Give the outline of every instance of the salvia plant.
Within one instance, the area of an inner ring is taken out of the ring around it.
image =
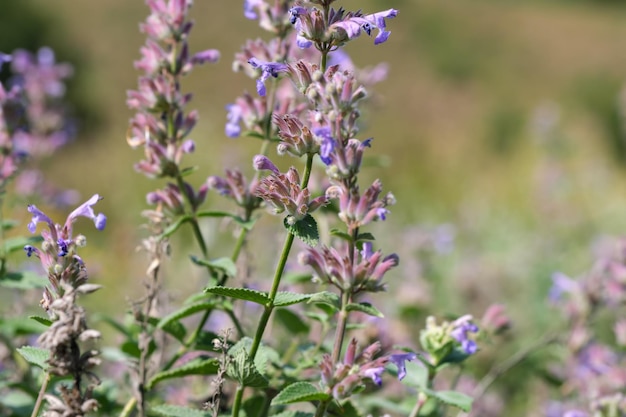
[[[146,0],[150,15],[139,27],[146,38],[134,67],[140,72],[137,88],[128,92],[126,104],[134,112],[125,139],[139,156],[134,169],[152,182],[143,214],[145,235],[139,246],[146,256],[143,296],[128,303],[124,318],[87,312],[80,302],[101,287],[90,282],[87,263],[78,253],[88,238],[73,231],[82,216],[92,220],[97,230],[106,232],[106,216],[93,208],[104,197],[96,193],[58,223],[35,205],[27,205],[29,236],[4,239],[0,260],[3,287],[16,291],[42,286],[41,312],[27,319],[2,319],[2,372],[0,412],[9,415],[77,416],[90,415],[143,416],[321,417],[328,415],[362,416],[389,413],[414,417],[472,413],[473,397],[479,398],[506,366],[498,368],[467,392],[461,392],[463,364],[480,350],[480,344],[511,325],[502,305],[492,305],[480,322],[467,313],[439,318],[428,315],[414,345],[400,344],[386,333],[375,293],[385,291],[401,259],[391,248],[379,247],[370,225],[388,221],[395,198],[378,179],[366,182],[360,172],[383,138],[369,138],[361,132],[361,116],[375,85],[387,76],[384,64],[360,70],[343,49],[350,42],[368,42],[378,49],[393,40],[390,29],[398,10],[350,11],[332,4],[336,1],[244,0],[242,16],[256,23],[268,36],[246,42],[234,56],[233,69],[241,74],[242,93],[225,106],[225,136],[259,145],[258,154],[242,167],[228,167],[220,174],[198,179],[200,168],[187,165],[186,158],[195,151],[194,131],[199,115],[182,83],[187,74],[224,59],[217,50],[190,51],[193,22],[188,18],[192,0]],[[43,48],[35,55],[20,50],[0,57],[2,64],[11,66],[13,77],[0,88],[0,202],[8,192],[43,196],[38,205],[78,204],[74,193],[51,188],[34,169],[38,159],[49,155],[72,138],[73,128],[62,100],[71,66],[56,63],[51,49]],[[624,361],[622,355],[597,341],[589,328],[599,309],[623,304],[624,249],[580,282],[557,274],[551,299],[563,307],[570,337],[560,359],[565,366],[560,372],[574,401],[551,403],[550,415],[612,416],[624,414],[625,373],[614,370]],[[162,291],[172,273],[172,258],[189,259],[204,284],[176,306]],[[269,210],[281,247],[265,244],[248,257],[258,222]],[[8,254],[23,249],[30,260],[21,272],[8,270]],[[236,238],[220,236],[206,224],[209,218],[224,218]],[[105,347],[93,323],[111,325],[113,344]],[[626,323],[615,321],[615,335],[622,346],[626,344]],[[195,247],[187,249],[175,236],[191,233]],[[223,199],[233,210],[210,210],[209,203]],[[18,223],[3,219],[2,230],[9,231]],[[231,241],[231,256],[216,256]],[[367,338],[354,330],[370,326]],[[273,264],[270,273],[254,262]],[[552,335],[539,348],[558,340]],[[63,202],[45,197],[63,195]]]

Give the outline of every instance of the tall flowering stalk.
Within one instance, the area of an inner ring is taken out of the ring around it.
[[[128,92],[127,105],[137,112],[130,122],[127,138],[130,147],[144,149],[144,159],[135,165],[135,169],[149,178],[169,178],[171,182],[147,195],[147,201],[156,208],[144,212],[151,235],[145,239],[142,246],[148,253],[150,260],[147,272],[149,278],[146,297],[134,307],[142,327],[140,348],[141,352],[136,369],[135,382],[135,398],[126,405],[124,413],[130,413],[136,402],[141,416],[146,414],[146,397],[149,390],[149,379],[156,371],[155,364],[150,365],[150,345],[153,341],[155,329],[148,325],[149,318],[156,314],[158,295],[160,286],[159,273],[161,264],[169,249],[165,232],[167,227],[179,219],[183,219],[191,224],[195,237],[204,257],[208,255],[206,243],[199,226],[197,212],[206,197],[208,189],[206,184],[196,190],[183,178],[191,171],[182,165],[183,156],[194,151],[195,143],[189,137],[198,119],[198,112],[185,110],[193,95],[182,92],[181,80],[199,64],[218,61],[219,52],[211,48],[194,54],[189,53],[188,38],[194,23],[187,18],[192,2],[188,0],[146,0],[151,13],[140,28],[147,36],[146,44],[141,48],[141,59],[135,62],[135,67],[144,73],[139,79],[138,89]],[[176,359],[172,359],[169,364],[173,364]]]
[[[29,257],[34,256],[39,259],[50,283],[44,290],[41,306],[48,314],[52,323],[38,339],[40,346],[49,351],[47,374],[32,415],[37,417],[42,398],[47,400],[48,406],[43,415],[47,417],[74,416],[82,416],[97,409],[98,405],[92,394],[93,388],[99,383],[99,379],[91,370],[100,363],[97,350],[80,348],[84,345],[100,337],[100,332],[87,326],[85,310],[76,304],[77,296],[93,293],[102,286],[88,283],[86,266],[76,250],[86,245],[86,238],[82,235],[73,235],[73,224],[80,217],[86,217],[92,220],[98,230],[103,230],[106,224],[106,218],[102,213],[96,214],[92,207],[102,198],[97,194],[69,214],[63,226],[54,222],[34,205],[29,205],[28,210],[33,216],[28,228],[31,233],[35,233],[38,223],[43,223],[48,227],[41,232],[43,240],[39,248],[29,245],[23,247]],[[59,396],[45,392],[51,375],[71,378],[72,386],[62,385]],[[85,384],[84,377],[88,377],[91,383]]]

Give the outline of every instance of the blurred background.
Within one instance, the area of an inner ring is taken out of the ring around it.
[[[397,18],[387,22],[392,34],[388,42],[377,47],[365,36],[347,47],[357,66],[371,66],[386,61],[390,66],[390,78],[376,86],[376,96],[363,116],[362,137],[374,137],[373,153],[382,157],[371,161],[364,178],[380,177],[398,201],[387,221],[374,227],[380,248],[401,253],[401,269],[390,277],[390,290],[402,302],[380,308],[401,318],[416,310],[444,314],[472,313],[479,316],[493,302],[505,303],[518,333],[533,339],[554,320],[546,301],[553,271],[575,276],[587,270],[605,238],[626,232],[626,129],[626,4],[623,0],[503,1],[477,0],[357,0],[336,2],[349,10],[376,11],[392,7],[400,10]],[[138,73],[132,66],[145,39],[137,25],[147,17],[147,8],[142,0],[19,0],[0,0],[0,51],[9,52],[19,47],[34,51],[43,46],[53,47],[59,61],[70,62],[76,70],[68,91],[79,124],[79,137],[44,166],[46,176],[61,187],[79,190],[83,201],[96,192],[105,198],[96,208],[110,218],[106,232],[83,231],[91,242],[84,255],[95,281],[105,285],[98,307],[116,312],[141,290],[146,260],[134,251],[142,236],[140,212],[146,208],[145,193],[158,185],[133,171],[133,164],[143,156],[126,145],[125,134],[131,113],[125,105],[126,91],[136,87]],[[259,144],[250,138],[229,139],[224,135],[225,106],[245,90],[254,92],[254,81],[231,71],[232,56],[249,37],[265,36],[255,22],[243,18],[241,1],[196,0],[192,12],[196,25],[190,37],[194,51],[217,47],[223,56],[218,64],[197,68],[182,87],[195,93],[190,107],[200,110],[200,122],[192,136],[198,147],[190,163],[202,167],[192,176],[197,184],[235,164],[247,168]],[[168,286],[174,293],[199,287],[186,268],[170,275]],[[184,237],[173,243],[175,253],[187,249]],[[222,225],[210,222],[206,228],[224,236]],[[216,252],[232,247],[215,239]]]

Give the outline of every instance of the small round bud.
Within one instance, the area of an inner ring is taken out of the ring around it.
[[[75,238],[74,242],[77,247],[85,247],[87,243],[87,240],[85,236],[81,234],[82,235],[79,235]]]
[[[62,273],[64,268],[60,264],[56,263],[58,264],[54,264],[53,269],[54,274],[58,275]]]

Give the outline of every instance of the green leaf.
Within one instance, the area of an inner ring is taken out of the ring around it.
[[[45,370],[49,367],[47,363],[50,357],[50,351],[47,349],[40,348],[29,346],[25,346],[16,349],[19,354],[28,362],[33,365],[37,366]]]
[[[375,239],[375,238],[372,234],[368,232],[363,232],[365,233],[360,233],[357,237],[357,241],[363,241],[365,240],[370,241],[374,241]]]
[[[263,292],[255,290],[244,288],[236,288],[228,287],[216,286],[214,287],[210,287],[203,290],[207,293],[224,296],[247,301],[250,301],[258,304],[265,305],[269,304],[270,300],[268,296]]]
[[[212,260],[205,260],[198,258],[194,256],[190,256],[191,261],[197,265],[209,267],[212,270],[218,270],[224,273],[229,277],[235,277],[237,272],[235,263],[233,262],[231,258],[225,257],[219,258]]]
[[[328,291],[324,291],[312,295],[312,296],[307,303],[312,304],[322,304],[327,305],[333,307],[334,311],[338,311],[341,307],[341,301],[340,297],[336,294]]]
[[[228,365],[227,374],[241,384],[246,386],[258,388],[263,388],[268,385],[268,381],[257,369],[254,363],[249,356],[245,349],[239,349],[232,357]]]
[[[293,216],[288,216],[285,218],[283,223],[285,227],[289,232],[303,241],[303,242],[312,247],[316,246],[319,240],[319,235],[315,219],[308,213],[302,220],[294,220]]]
[[[12,219],[5,219],[7,220],[0,221],[0,228],[5,231],[11,230],[12,229],[16,226],[20,224],[21,223],[17,221]]]
[[[18,251],[22,251],[25,245],[34,245],[44,240],[41,236],[20,236],[18,237],[9,238],[4,241],[4,249],[5,253],[12,253]]]
[[[294,334],[303,333],[309,333],[309,327],[306,322],[304,322],[300,316],[293,312],[287,309],[279,309],[275,311],[276,319],[280,321],[290,333]]]
[[[426,393],[444,403],[458,408],[468,413],[471,409],[473,398],[465,394],[455,391],[431,391]]]
[[[420,362],[416,360],[417,361],[409,361],[405,362],[406,370],[406,375],[402,382],[403,384],[420,389],[428,387],[428,370],[426,366]],[[395,369],[394,365],[391,369]]]
[[[246,220],[232,213],[221,211],[204,211],[196,213],[196,217],[227,217],[231,218],[234,222],[238,224],[242,227],[247,230],[251,230],[255,223],[256,223],[256,219],[252,219]]]
[[[47,327],[50,327],[53,322],[47,318],[31,315],[33,316],[29,316],[29,318]]]
[[[147,388],[150,389],[155,386],[159,382],[169,379],[178,378],[190,375],[208,375],[217,373],[219,366],[219,361],[213,358],[205,359],[197,358],[179,367],[158,373],[151,378],[147,384]]]
[[[286,387],[274,397],[271,403],[272,406],[283,405],[300,402],[319,401],[324,401],[330,399],[330,395],[320,391],[312,384],[308,382],[296,382]]]
[[[347,305],[346,308],[347,311],[358,311],[375,317],[384,318],[384,315],[376,308],[370,303],[363,302],[361,303],[352,303]]]
[[[0,286],[8,288],[20,289],[25,290],[45,287],[49,282],[47,278],[33,272],[26,271],[22,272],[10,272],[1,277],[0,278]]]
[[[192,217],[189,215],[184,215],[180,217],[179,217],[176,221],[166,228],[162,234],[160,236],[161,239],[165,237],[169,237],[171,235],[183,224],[187,222],[192,220]]]
[[[347,241],[350,242],[352,241],[352,236],[344,231],[334,228],[330,230],[330,234],[331,236],[335,236]]]
[[[288,283],[292,283],[296,284],[301,283],[307,283],[311,282],[313,276],[311,273],[295,272],[288,272],[283,276],[282,281]]]
[[[193,166],[191,167],[187,167],[180,170],[180,173],[181,177],[185,177],[189,175],[198,170],[199,167],[197,166]]]
[[[302,294],[290,292],[283,291],[277,293],[273,303],[275,307],[287,306],[300,303],[307,300],[316,295],[317,294]]]
[[[268,361],[276,363],[280,362],[280,355],[273,349],[263,344],[260,344],[254,359],[254,364],[257,370],[263,375],[265,375]],[[251,349],[253,341],[250,337],[244,337],[229,349],[229,355],[236,356],[240,351],[249,352]]]
[[[19,316],[20,317],[6,318],[0,318],[0,332],[9,337],[12,337],[24,335],[39,334],[46,329],[40,324],[33,321],[28,318]]]
[[[171,323],[176,322],[181,319],[192,315],[198,312],[206,311],[215,307],[216,303],[212,302],[201,301],[190,305],[186,305],[175,311],[160,319],[156,326],[156,327],[161,329],[167,326]]]
[[[211,413],[196,409],[193,409],[188,407],[163,404],[151,408],[151,411],[167,417],[211,417]]]

